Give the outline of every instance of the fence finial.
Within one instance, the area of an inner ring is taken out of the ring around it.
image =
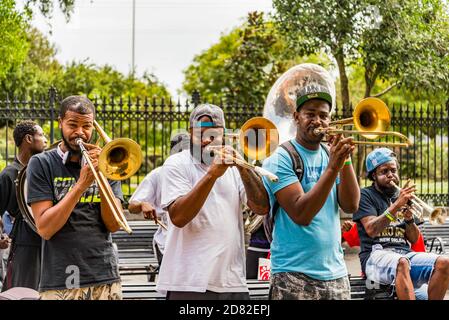
[[[57,91],[55,87],[51,86],[48,91],[49,101],[50,121],[50,144],[54,144],[54,130],[55,112],[55,107],[57,96]]]
[[[196,107],[200,102],[200,93],[195,89],[192,94],[192,102]]]

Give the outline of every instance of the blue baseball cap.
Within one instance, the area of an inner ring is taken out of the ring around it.
[[[378,148],[369,153],[367,157],[366,158],[366,162],[367,176],[368,176],[379,166],[388,162],[396,160],[396,154],[391,150],[387,148]]]

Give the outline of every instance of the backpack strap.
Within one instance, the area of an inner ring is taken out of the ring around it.
[[[304,170],[304,163],[302,158],[296,149],[291,141],[290,140],[280,145],[289,155],[292,161],[293,166],[293,170],[295,173],[300,183],[302,181]],[[274,222],[274,217],[278,210],[280,205],[279,205],[278,201],[275,201],[275,202],[272,209],[272,214],[273,224]]]
[[[293,167],[293,169],[300,182],[302,181],[304,169],[304,163],[302,158],[294,146],[291,141],[288,141],[284,143],[279,146],[286,150],[290,157],[292,161]]]
[[[300,182],[302,181],[304,169],[304,163],[300,155],[290,140],[280,145],[289,155],[292,161],[293,167],[292,165],[293,170],[298,178]],[[275,215],[278,211],[280,206],[279,202],[276,199],[271,209],[271,215],[267,215],[264,220],[264,227],[265,233],[267,238],[270,243],[272,242],[272,233],[274,226]]]
[[[292,161],[293,166],[293,170],[298,178],[299,182],[301,182],[303,177],[304,171],[304,162],[301,156],[294,146],[290,140],[280,145],[289,155]],[[266,236],[271,244],[272,238],[271,234],[274,227],[274,222],[275,216],[280,206],[279,202],[276,199],[271,210],[271,217],[266,217],[269,219],[264,219],[264,225]],[[330,152],[328,147],[325,143],[320,143],[321,146],[325,151],[329,158]]]

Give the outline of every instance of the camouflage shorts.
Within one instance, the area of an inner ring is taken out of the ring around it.
[[[40,293],[41,300],[122,300],[122,290],[120,281],[115,283],[81,288],[73,289],[51,290],[44,291]]]
[[[313,279],[302,273],[296,272],[275,273],[272,276],[270,288],[270,299],[275,300],[350,300],[350,284],[348,276],[333,280],[324,281]]]

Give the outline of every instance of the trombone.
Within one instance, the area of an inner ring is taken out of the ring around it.
[[[415,206],[420,213],[418,214],[412,209],[413,215],[419,220],[423,222],[424,212],[427,212],[429,217],[429,222],[434,225],[440,224],[444,224],[447,217],[447,211],[442,208],[434,208],[429,205],[421,199],[415,195],[413,195],[413,199],[410,200],[413,206]],[[398,190],[402,189],[392,181],[389,183]]]
[[[112,217],[101,210],[101,214],[103,221],[110,232],[116,232],[121,226],[127,233],[131,234],[132,230],[127,222],[123,212],[116,203],[114,195],[106,178],[113,180],[124,180],[135,174],[140,167],[142,160],[141,150],[139,145],[133,140],[126,138],[119,138],[111,140],[94,119],[94,126],[100,137],[104,140],[105,144],[99,156],[98,162],[99,172],[96,171],[87,150],[83,144],[82,139],[78,138],[76,142],[80,148],[83,156],[93,173],[98,186],[107,205],[112,213]]]
[[[353,141],[354,144],[383,146],[402,147],[408,147],[414,144],[405,136],[399,132],[387,131],[391,122],[391,116],[388,108],[382,100],[372,97],[361,100],[356,106],[353,113],[353,117],[335,121],[332,121],[329,128],[316,128],[313,132],[317,135],[324,134],[333,135],[342,133],[345,134],[358,134],[368,139],[375,139],[379,136],[386,136],[388,135],[395,136],[405,141],[401,143],[378,142],[364,141]],[[356,130],[347,130],[339,129],[346,125],[353,125]]]
[[[269,156],[277,147],[279,142],[279,136],[278,131],[273,122],[266,118],[262,117],[253,117],[245,122],[241,128],[239,134],[231,133],[225,134],[225,137],[238,137],[240,146],[242,147],[244,153],[248,158],[256,160],[262,160]],[[222,146],[209,146],[207,149],[222,156],[226,159],[230,159],[238,165],[245,168],[255,171],[261,175],[266,177],[275,183],[279,180],[277,176],[261,167],[249,163],[241,159],[225,154]]]

